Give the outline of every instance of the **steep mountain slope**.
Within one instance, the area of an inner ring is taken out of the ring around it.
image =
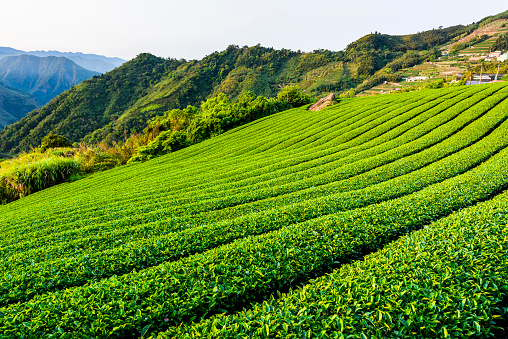
[[[107,57],[100,55],[68,52],[50,51],[24,51],[6,47],[0,47],[0,59],[9,56],[18,56],[24,54],[42,57],[56,56],[57,57],[64,57],[73,61],[78,65],[86,69],[100,73],[104,73],[110,71],[126,62],[126,60],[114,57]]]
[[[16,88],[33,95],[40,104],[44,105],[52,99],[63,92],[98,73],[87,70],[77,65],[68,59],[61,57],[39,57],[27,55],[21,55],[14,57],[6,57],[0,60],[0,83],[12,87]]]
[[[32,96],[17,89],[5,87],[0,85],[0,130],[6,126],[19,120],[29,112],[40,107],[40,105]]]
[[[125,110],[118,120],[114,121],[85,138],[88,142],[97,142],[103,140],[112,141],[121,139],[124,131],[134,129],[140,131],[146,126],[146,122],[152,117],[161,115],[166,111],[176,108],[184,108],[189,105],[198,106],[209,97],[223,93],[234,101],[241,94],[247,91],[251,91],[255,94],[270,97],[275,97],[283,83],[293,83],[298,82],[298,78],[309,71],[339,60],[343,52],[334,53],[327,51],[306,54],[285,50],[277,50],[260,46],[242,47],[231,45],[225,51],[213,53],[199,61],[192,61],[183,63],[176,69],[168,73],[157,83],[148,90],[146,95]]]
[[[504,295],[508,289],[508,194],[502,192],[508,188],[508,84],[497,83],[347,100],[317,113],[298,108],[263,118],[201,143],[142,164],[129,165],[40,192],[0,208],[0,273],[0,332],[9,337],[129,337],[154,336],[183,338],[187,332],[193,337],[293,337],[297,338],[337,333],[353,337],[489,337],[508,316]]]

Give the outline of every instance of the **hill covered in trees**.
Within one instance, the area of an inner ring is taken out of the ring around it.
[[[260,46],[243,47],[231,45],[223,51],[213,53],[200,60],[162,59],[145,53],[108,73],[94,77],[64,93],[45,107],[32,112],[26,118],[0,132],[0,151],[15,153],[39,145],[43,137],[51,132],[65,136],[73,142],[95,143],[104,141],[109,143],[123,140],[133,134],[141,132],[156,118],[173,109],[185,109],[189,104],[197,107],[205,100],[223,93],[234,103],[245,92],[273,98],[283,86],[296,84],[314,99],[331,92],[340,93],[351,96],[385,81],[398,81],[402,77],[396,70],[415,65],[424,61],[434,60],[440,56],[439,46],[459,39],[476,29],[487,18],[475,24],[436,29],[403,36],[392,36],[376,32],[363,37],[347,46],[343,51],[318,50],[308,53],[283,49],[279,50]]]
[[[0,129],[19,120],[29,112],[40,107],[40,104],[36,101],[34,97],[22,91],[10,87],[0,86]]]

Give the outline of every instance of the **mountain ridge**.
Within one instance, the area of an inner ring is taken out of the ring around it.
[[[0,129],[2,129],[6,126],[18,121],[29,112],[40,107],[40,104],[36,101],[34,97],[20,90],[10,87],[0,85]]]
[[[127,61],[117,57],[106,57],[106,56],[88,53],[74,52],[62,52],[53,50],[47,51],[42,50],[30,51],[24,51],[9,47],[0,47],[0,60],[5,57],[10,56],[16,56],[24,54],[32,55],[40,57],[56,56],[57,57],[65,57],[73,61],[78,65],[89,70],[101,73],[105,73],[121,65]]]
[[[84,69],[67,58],[51,56],[47,57],[40,57],[23,54],[18,56],[12,56],[6,57],[0,60],[0,83],[15,88],[19,89],[34,96],[41,105],[44,105],[52,99],[72,86],[75,85],[99,73]]]

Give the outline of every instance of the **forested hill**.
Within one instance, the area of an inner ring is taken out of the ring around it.
[[[0,85],[0,129],[19,120],[27,113],[39,107],[40,106],[33,96],[16,89],[3,86]]]
[[[289,84],[296,84],[307,93],[316,98],[330,92],[344,93],[350,90],[357,93],[385,81],[399,81],[401,76],[395,70],[438,58],[441,53],[437,47],[467,34],[478,27],[479,23],[467,26],[456,26],[401,36],[393,36],[374,32],[352,43],[343,51],[318,50],[308,53],[283,49],[279,50],[258,45],[253,47],[230,45],[225,51],[213,53],[200,60],[191,61],[159,58],[148,54],[143,54],[108,73],[95,77],[64,93],[48,105],[31,113],[26,118],[0,132],[0,151],[15,153],[39,145],[43,137],[51,132],[66,136],[73,142],[119,141],[135,132],[141,132],[150,120],[173,108],[184,108],[188,105],[199,106],[200,102],[223,92],[233,101],[242,93],[250,91],[257,95],[274,96],[283,87]]]

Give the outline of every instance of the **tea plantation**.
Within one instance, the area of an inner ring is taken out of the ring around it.
[[[198,144],[148,162],[124,166],[30,195],[0,208],[0,338],[389,338],[485,338],[505,335],[508,316],[508,190],[508,83],[497,83],[353,99],[318,112],[297,108],[263,118]]]

